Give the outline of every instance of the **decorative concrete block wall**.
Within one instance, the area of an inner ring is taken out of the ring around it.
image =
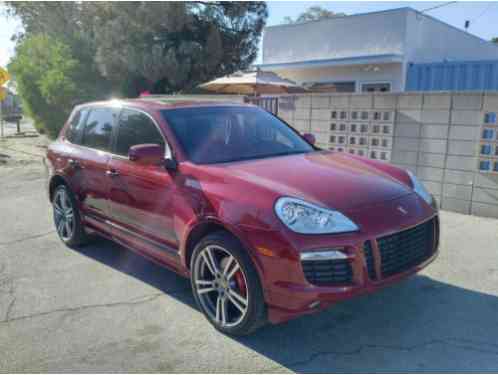
[[[302,133],[311,131],[316,137],[318,147],[352,153],[392,163],[415,173],[436,197],[443,209],[464,213],[498,218],[498,92],[429,92],[428,93],[370,94],[312,94],[280,97],[278,115]]]

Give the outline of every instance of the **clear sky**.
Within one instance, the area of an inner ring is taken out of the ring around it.
[[[360,13],[404,7],[411,7],[418,10],[422,10],[442,4],[444,2],[378,2],[374,1],[368,2],[330,2],[298,1],[294,2],[284,1],[268,1],[269,13],[268,25],[275,25],[281,23],[285,16],[296,17],[309,6],[318,5],[330,10],[350,14]],[[471,20],[469,32],[487,40],[498,35],[498,2],[479,2],[458,2],[427,12],[431,15],[443,21],[459,28],[463,29],[465,20]],[[20,25],[14,20],[5,19],[0,13],[0,66],[5,66],[13,53],[13,44],[9,38],[15,31],[20,29]]]

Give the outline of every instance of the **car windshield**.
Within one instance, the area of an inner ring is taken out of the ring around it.
[[[184,108],[167,110],[163,110],[162,113],[190,160],[198,164],[207,164],[256,159],[277,156],[311,152],[315,149],[278,118],[259,108],[253,107],[217,106],[216,107]]]

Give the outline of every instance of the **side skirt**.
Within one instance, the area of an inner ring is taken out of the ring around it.
[[[106,238],[115,242],[149,260],[174,272],[184,277],[190,278],[189,270],[185,270],[181,265],[179,252],[176,249],[147,238],[121,226],[104,219],[88,215],[84,215],[84,223],[88,226],[90,230]],[[130,241],[126,240],[130,237]]]

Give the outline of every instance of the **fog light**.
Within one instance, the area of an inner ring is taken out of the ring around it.
[[[319,307],[320,305],[320,301],[316,301],[312,302],[309,306],[308,305],[309,309],[315,309]]]
[[[324,251],[320,251],[304,252],[300,254],[300,259],[303,261],[311,261],[332,260],[347,259],[348,257],[344,252],[337,250],[328,250]]]

